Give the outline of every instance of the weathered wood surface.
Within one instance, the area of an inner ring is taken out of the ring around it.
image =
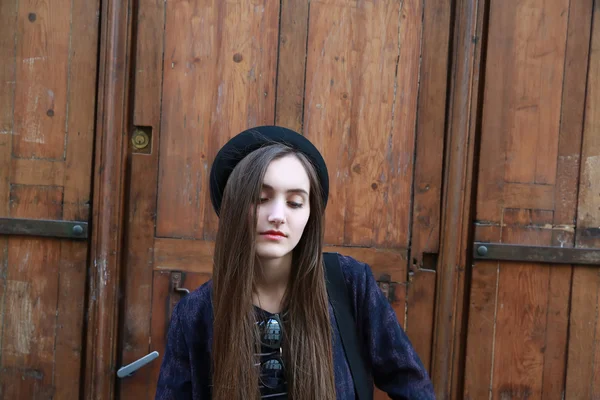
[[[581,173],[579,181],[579,192],[575,240],[575,246],[583,248],[589,247],[600,248],[600,195],[600,17],[600,8],[596,2],[591,13],[591,2],[586,2],[588,14],[580,19],[586,28],[590,26],[589,16],[593,13],[591,40],[587,78],[587,91],[581,153]],[[573,271],[572,293],[568,351],[568,368],[566,380],[566,399],[593,398],[600,398],[600,317],[599,313],[600,301],[600,269],[591,269],[586,271],[584,267],[575,267]]]
[[[574,2],[558,0],[550,2],[535,1],[525,4],[490,3],[489,24],[478,186],[475,240],[519,244],[573,247],[575,233],[581,230],[582,221],[575,222],[575,215],[588,215],[582,197],[582,181],[577,199],[584,107],[586,100],[586,77],[594,76],[587,71],[591,25],[592,1]],[[464,389],[464,398],[475,399],[484,397],[541,399],[592,398],[591,393],[579,390],[590,390],[594,368],[590,347],[596,334],[586,325],[586,339],[573,333],[583,325],[584,315],[576,315],[576,303],[581,302],[580,312],[587,315],[596,306],[584,300],[599,289],[588,276],[578,282],[578,275],[586,273],[570,266],[530,264],[515,262],[476,262],[472,271]],[[588,77],[586,114],[590,107],[590,88],[595,86]],[[579,358],[583,351],[590,359]],[[575,367],[570,359],[578,359]]]
[[[98,36],[98,2],[71,1],[33,2],[2,1],[0,5],[0,127],[0,214],[4,217],[88,221],[89,214],[96,75],[96,52]],[[0,397],[18,399],[77,398],[80,392],[87,255],[87,243],[46,238],[0,237],[0,244],[0,362]]]
[[[435,264],[421,265],[421,252],[437,253],[439,245],[439,232],[442,155],[450,16],[449,5],[440,3],[423,9],[423,1],[339,1],[225,2],[216,7],[210,2],[169,3],[141,0],[136,17],[137,35],[134,74],[134,125],[152,127],[151,150],[144,155],[130,149],[125,241],[126,263],[121,352],[125,364],[165,345],[161,335],[168,322],[165,314],[168,273],[175,270],[208,277],[212,270],[212,258],[217,221],[208,197],[208,171],[216,151],[231,136],[245,128],[274,122],[303,132],[324,152],[332,182],[327,218],[327,250],[347,254],[370,264],[377,278],[389,274],[396,285],[394,309],[428,366],[430,357],[435,291]],[[121,397],[152,397],[159,361],[120,384]],[[412,253],[418,260],[408,283],[410,230],[420,238]],[[413,172],[419,185],[418,201],[413,202]],[[419,76],[428,80],[419,87]],[[164,25],[164,33],[153,28]]]
[[[110,0],[101,4],[100,50],[98,56],[98,92],[95,127],[93,204],[92,227],[90,246],[89,300],[87,312],[86,359],[84,374],[85,382],[82,397],[89,400],[111,399],[115,395],[117,362],[117,345],[121,283],[123,212],[125,176],[126,134],[129,105],[130,47],[127,42],[131,28],[130,3]]]

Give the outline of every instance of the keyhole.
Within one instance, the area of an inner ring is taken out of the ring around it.
[[[137,149],[142,149],[146,148],[149,143],[149,138],[147,134],[143,131],[141,130],[137,130],[134,134],[132,138],[132,142],[133,146]]]

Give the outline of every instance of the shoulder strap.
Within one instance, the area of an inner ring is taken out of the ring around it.
[[[326,287],[333,309],[337,326],[341,339],[343,347],[353,379],[355,391],[357,395],[357,400],[371,400],[373,396],[373,392],[368,382],[369,382],[365,364],[362,358],[357,333],[357,329],[351,309],[351,298],[350,298],[339,261],[337,253],[323,253],[323,257],[325,265]]]

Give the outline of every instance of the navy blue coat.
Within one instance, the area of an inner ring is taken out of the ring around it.
[[[362,341],[367,368],[376,386],[387,393],[393,399],[431,400],[435,398],[432,385],[427,373],[404,331],[397,322],[396,314],[380,290],[368,265],[346,256],[340,256],[339,261],[353,300],[352,309],[356,317],[358,337]],[[182,299],[174,309],[170,325],[167,342],[156,393],[156,400],[207,400],[211,398],[211,353],[213,329],[212,294],[212,282],[209,281]],[[355,400],[353,381],[345,356],[331,305],[329,309],[333,333],[333,352],[337,400]]]

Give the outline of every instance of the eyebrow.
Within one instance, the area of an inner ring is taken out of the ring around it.
[[[285,192],[288,193],[302,193],[308,196],[309,194],[307,191],[301,188],[293,188],[295,189],[290,189]],[[263,184],[262,186],[264,190],[265,189],[273,190],[275,189],[271,186],[267,184]]]

